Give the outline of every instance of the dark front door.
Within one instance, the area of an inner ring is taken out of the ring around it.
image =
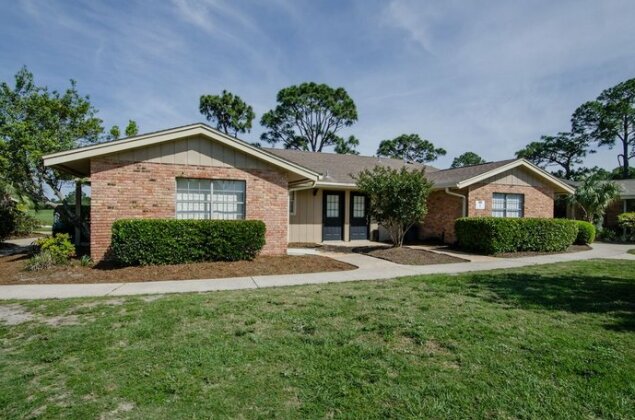
[[[343,240],[344,212],[344,192],[333,192],[325,191],[323,194],[323,232],[322,239],[323,241],[336,240]]]
[[[368,198],[361,194],[351,193],[350,212],[350,240],[363,240],[368,239],[369,233],[368,202]]]

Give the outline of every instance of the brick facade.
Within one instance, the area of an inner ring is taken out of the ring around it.
[[[554,204],[554,190],[546,185],[538,186],[508,185],[500,184],[476,184],[468,187],[468,217],[492,216],[492,199],[494,193],[503,193],[524,194],[524,203],[523,216],[530,218],[553,218]],[[480,210],[476,210],[475,205],[477,200],[485,201],[485,209]]]
[[[552,218],[554,210],[554,189],[545,185],[536,186],[520,185],[512,185],[493,183],[483,183],[473,185],[462,190],[454,191],[467,197],[467,217],[492,216],[492,202],[494,193],[515,193],[524,195],[524,217],[541,218]],[[426,239],[431,238],[440,239],[447,243],[453,243],[456,239],[454,228],[454,221],[462,215],[462,200],[443,191],[438,190],[431,193],[428,200],[428,212],[420,232],[420,237]],[[476,200],[485,201],[485,208],[476,210]]]
[[[420,237],[427,239],[432,238],[451,243],[455,241],[454,223],[456,219],[462,216],[462,199],[448,194],[444,191],[437,190],[432,192],[428,199],[428,212],[424,220],[419,232]]]
[[[91,160],[91,257],[96,261],[102,260],[107,254],[111,239],[111,226],[115,220],[123,218],[175,218],[176,209],[176,177],[215,179],[242,180],[246,181],[246,218],[263,220],[267,226],[266,243],[262,255],[282,255],[286,253],[288,233],[288,183],[284,173],[275,169],[240,169],[232,167],[217,167],[171,164],[118,162],[100,158]]]

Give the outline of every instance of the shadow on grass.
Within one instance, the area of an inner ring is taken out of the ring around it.
[[[611,277],[574,274],[546,274],[518,273],[508,274],[492,275],[475,275],[470,283],[470,288],[475,294],[489,302],[510,305],[526,309],[537,309],[567,311],[573,313],[586,313],[605,314],[613,318],[616,322],[605,325],[607,329],[618,331],[635,331],[635,282],[619,278]],[[491,292],[484,296],[478,292],[484,290]]]

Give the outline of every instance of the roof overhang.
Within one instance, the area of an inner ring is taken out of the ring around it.
[[[302,166],[261,149],[239,139],[229,136],[201,123],[190,125],[132,137],[120,140],[83,147],[47,155],[43,157],[44,165],[65,172],[78,176],[90,176],[90,159],[149,146],[195,136],[205,137],[282,169],[314,181],[320,179],[320,174]]]
[[[575,192],[575,188],[566,183],[539,167],[524,159],[519,159],[478,175],[461,181],[457,183],[445,183],[442,181],[434,184],[435,189],[451,188],[462,189],[481,182],[500,174],[515,168],[521,167],[544,180],[555,188],[555,193],[563,193],[572,194]]]

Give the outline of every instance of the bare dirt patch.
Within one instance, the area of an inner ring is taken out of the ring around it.
[[[7,325],[18,325],[30,321],[34,319],[34,315],[21,305],[17,304],[10,304],[6,305],[0,305],[0,323]]]
[[[350,247],[327,245],[318,248],[323,251],[330,252],[359,253],[393,262],[398,264],[409,265],[420,265],[443,264],[469,261],[463,259],[443,254],[420,249],[416,249],[405,246],[398,248],[383,245],[356,247]]]
[[[92,267],[83,267],[75,261],[71,265],[56,267],[48,270],[29,272],[24,270],[25,264],[28,258],[28,254],[0,257],[0,284],[8,285],[23,284],[61,284],[142,282],[166,280],[199,279],[237,277],[263,275],[342,271],[355,269],[355,266],[326,257],[314,255],[292,256],[260,256],[251,261],[194,263],[177,265],[133,267],[121,267],[111,264],[102,264]]]

